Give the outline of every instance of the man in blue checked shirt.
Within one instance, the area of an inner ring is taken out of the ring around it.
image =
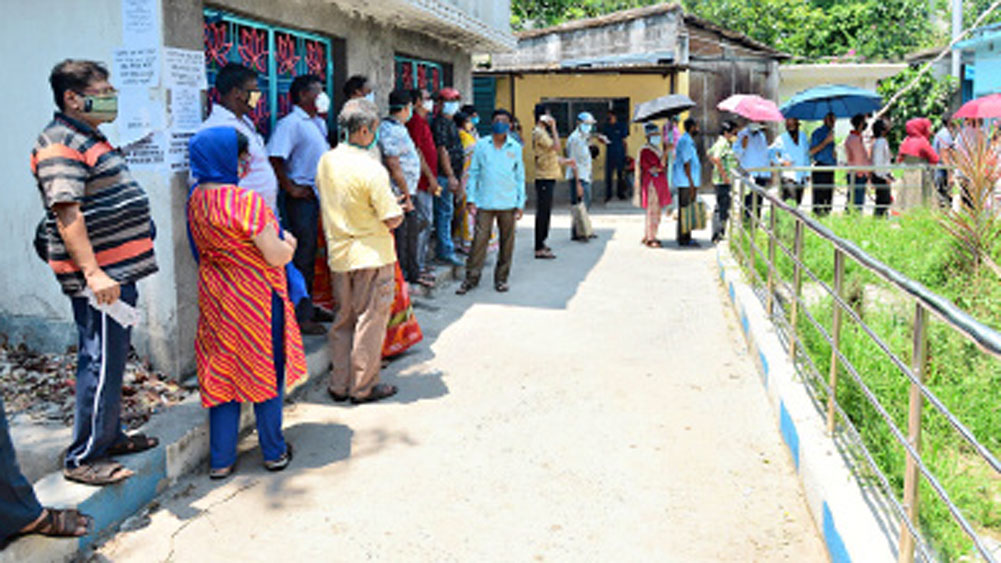
[[[500,249],[494,273],[495,291],[504,292],[510,290],[507,282],[511,266],[515,240],[515,223],[522,218],[525,202],[525,173],[521,146],[510,135],[511,114],[507,110],[499,109],[493,113],[491,136],[482,138],[477,142],[468,172],[467,207],[475,217],[474,239],[467,264],[466,279],[455,293],[463,295],[478,285],[494,220],[498,225],[500,240]]]

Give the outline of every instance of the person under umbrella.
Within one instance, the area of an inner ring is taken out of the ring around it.
[[[657,236],[660,220],[666,206],[670,204],[672,199],[670,189],[668,185],[666,156],[663,150],[663,139],[659,128],[656,124],[648,122],[644,126],[647,142],[640,150],[636,161],[639,168],[637,176],[640,180],[639,188],[640,206],[646,210],[645,232],[642,244],[652,248],[658,248],[662,246]]]

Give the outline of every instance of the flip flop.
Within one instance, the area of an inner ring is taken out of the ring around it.
[[[63,475],[68,480],[88,485],[99,486],[109,485],[123,481],[134,474],[129,469],[117,462],[107,458],[84,464],[72,469],[64,468]]]
[[[383,384],[381,383],[374,386],[371,391],[366,397],[360,398],[351,397],[350,402],[355,405],[373,402],[393,396],[398,392],[398,388],[393,385]]]
[[[51,537],[78,537],[83,536],[90,532],[93,521],[92,517],[84,514],[75,509],[66,509],[44,508],[44,513],[41,519],[28,529],[24,529],[17,533],[16,537],[35,534]]]
[[[159,440],[154,437],[147,437],[143,432],[130,435],[126,435],[125,439],[111,446],[108,451],[109,456],[125,455],[142,452],[154,448],[159,444]]]

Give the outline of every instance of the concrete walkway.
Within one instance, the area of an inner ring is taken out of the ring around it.
[[[559,257],[554,261],[533,260],[531,216],[521,220],[510,294],[493,292],[489,266],[480,288],[461,298],[446,288],[419,303],[418,313],[427,340],[391,365],[383,379],[401,386],[401,395],[385,403],[352,407],[333,405],[319,385],[287,409],[285,428],[297,451],[290,470],[273,475],[262,470],[255,435],[244,440],[237,476],[221,483],[210,481],[202,470],[163,494],[147,518],[139,515],[95,554],[98,561],[358,561],[823,561],[827,559],[760,382],[719,288],[714,253],[702,233],[702,250],[648,249],[640,245],[643,217],[631,209],[598,207],[594,219],[600,238],[585,245],[568,241],[569,216],[557,216],[550,244]],[[662,236],[673,235],[673,223],[662,225]]]

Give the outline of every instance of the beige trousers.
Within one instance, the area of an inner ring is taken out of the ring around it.
[[[329,389],[333,393],[359,398],[366,398],[378,381],[381,363],[381,354],[394,296],[394,265],[344,272],[332,272],[333,295],[335,302],[335,319],[329,335],[333,367]]]

